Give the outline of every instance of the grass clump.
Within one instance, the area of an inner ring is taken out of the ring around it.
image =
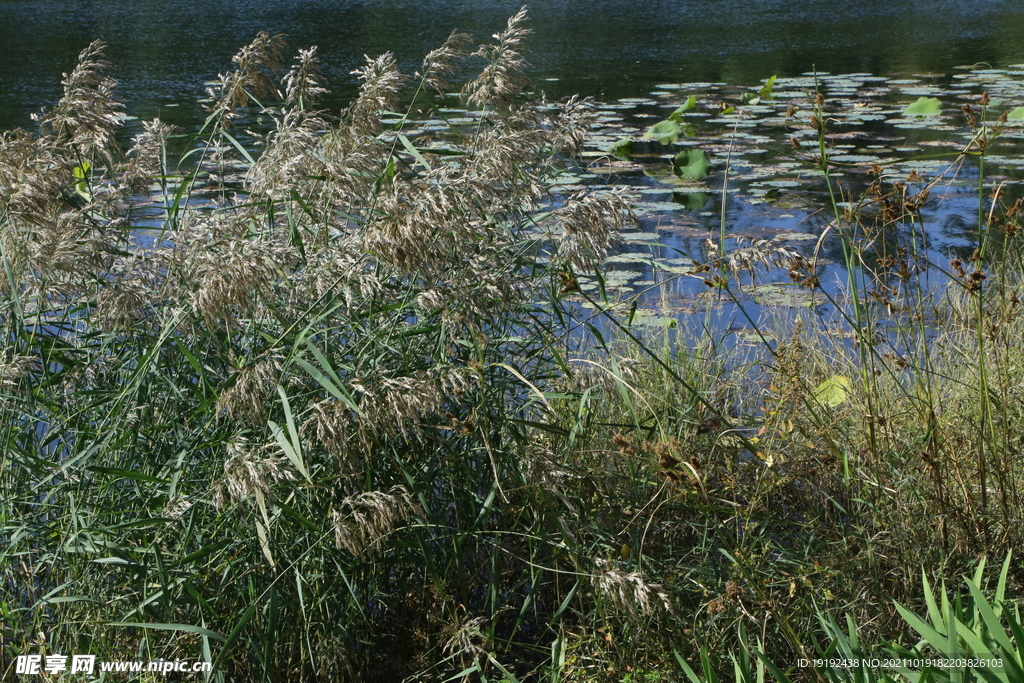
[[[361,92],[337,121],[315,105],[324,88],[314,49],[302,50],[282,76],[284,41],[264,33],[241,51],[210,93],[209,116],[200,134],[183,133],[158,120],[149,121],[123,156],[114,141],[121,119],[99,42],[84,50],[56,108],[40,117],[40,133],[7,132],[0,142],[0,253],[3,263],[2,449],[5,669],[17,654],[78,652],[106,658],[203,659],[213,662],[216,680],[396,679],[415,672],[442,678],[454,667],[487,662],[486,652],[521,651],[547,641],[548,587],[534,568],[536,538],[526,463],[546,380],[556,373],[565,344],[559,332],[559,282],[602,257],[629,208],[618,195],[582,195],[550,207],[546,182],[579,147],[588,113],[583,101],[540,106],[523,99],[523,11],[495,39],[474,53],[486,66],[462,91],[477,121],[472,127],[411,135],[413,108],[430,107],[466,55],[467,35],[453,34],[410,80],[386,54],[358,69]],[[274,120],[254,157],[237,133],[255,110]]]

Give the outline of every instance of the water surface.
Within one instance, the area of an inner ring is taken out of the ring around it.
[[[793,76],[814,68],[835,73],[866,72],[878,75],[919,72],[951,73],[956,65],[986,62],[996,67],[1024,61],[1024,3],[992,0],[963,3],[952,0],[869,0],[835,3],[789,0],[536,0],[528,4],[534,35],[530,42],[534,79],[551,97],[579,93],[607,100],[645,94],[657,83],[707,81],[749,84],[774,73]],[[260,30],[288,34],[290,49],[318,45],[335,94],[329,104],[337,109],[351,96],[355,82],[350,73],[364,57],[393,50],[405,71],[413,72],[426,52],[440,44],[453,28],[468,32],[478,41],[488,40],[523,3],[497,0],[277,0],[0,0],[0,130],[30,125],[29,115],[59,97],[61,73],[70,69],[78,52],[93,39],[104,39],[130,113],[145,119],[156,115],[186,126],[203,118],[196,100],[204,95],[203,82],[230,68],[230,57]]]

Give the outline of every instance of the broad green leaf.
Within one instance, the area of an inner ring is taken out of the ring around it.
[[[633,141],[631,137],[621,137],[609,146],[606,151],[616,158],[623,160],[628,160],[631,154],[632,142]]]
[[[676,142],[683,134],[683,129],[677,121],[669,119],[655,124],[643,135],[643,139],[653,139],[662,144],[671,144]]]
[[[1024,107],[1019,107],[1009,112],[1008,117],[1007,115],[1008,120],[1024,120]]]
[[[915,102],[907,106],[903,112],[903,116],[907,117],[912,116],[918,116],[927,117],[940,115],[942,111],[941,101],[937,98],[933,97],[926,97],[922,96]]]
[[[76,193],[88,201],[92,201],[92,197],[85,182],[91,169],[91,165],[88,161],[84,161],[83,163],[73,168],[73,175],[76,179],[75,184],[75,189]]]
[[[669,120],[676,121],[680,121],[687,110],[688,111],[692,109],[696,106],[696,96],[690,96],[687,100],[670,115]]]
[[[702,210],[711,198],[710,194],[702,192],[694,192],[686,193],[678,192],[673,194],[673,200],[683,206],[688,211]]]
[[[759,90],[759,94],[760,98],[767,99],[771,99],[773,96],[773,86],[776,81],[777,75],[773,75],[768,79],[763,87]]]
[[[681,151],[674,158],[673,168],[675,175],[683,179],[702,180],[707,177],[711,168],[711,163],[707,157],[703,150],[694,148]]]
[[[847,400],[851,385],[849,378],[841,375],[836,375],[827,379],[817,386],[814,391],[814,399],[826,407],[834,407],[843,403]]]

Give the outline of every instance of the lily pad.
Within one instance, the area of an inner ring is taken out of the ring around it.
[[[811,291],[798,285],[782,284],[763,284],[747,288],[755,302],[763,306],[774,306],[796,308],[810,308],[815,305]]]
[[[677,142],[679,138],[683,135],[683,129],[679,122],[670,119],[665,120],[653,125],[644,133],[643,138],[648,139],[653,139],[662,144],[668,145]]]
[[[711,198],[710,194],[703,192],[674,192],[673,199],[684,207],[688,211],[702,210]]]
[[[694,148],[684,150],[680,152],[675,156],[673,164],[674,172],[679,178],[694,180],[702,180],[707,177],[711,168],[711,164],[703,150]]]
[[[903,116],[907,117],[916,116],[928,117],[941,115],[942,111],[942,106],[941,102],[938,98],[921,96],[917,101],[907,106],[903,111]]]
[[[628,160],[630,156],[633,139],[630,137],[621,137],[609,146],[607,150],[611,155],[618,159],[624,160]]]
[[[809,233],[791,232],[786,232],[775,235],[775,239],[778,241],[815,241],[819,239],[818,236]]]

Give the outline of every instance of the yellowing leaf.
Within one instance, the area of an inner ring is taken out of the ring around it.
[[[843,403],[847,400],[851,385],[849,378],[840,375],[836,375],[827,379],[820,384],[816,388],[813,393],[815,400],[824,406],[829,407],[834,407]]]

